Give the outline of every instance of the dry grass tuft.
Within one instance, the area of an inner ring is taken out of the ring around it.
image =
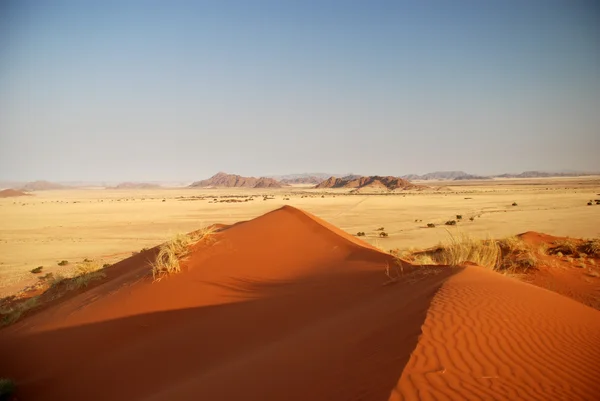
[[[523,241],[519,237],[515,236],[511,236],[497,241],[503,252],[510,253],[515,253],[525,251],[526,247]]]
[[[398,282],[404,275],[404,267],[401,260],[396,260],[392,267],[388,262],[386,265],[385,273],[389,280],[382,285],[389,285]]]
[[[496,269],[501,253],[497,242],[491,239],[482,240],[474,239],[463,233],[456,235],[449,234],[449,240],[439,245],[437,249],[430,253],[433,260],[439,264],[456,266],[466,262],[472,262],[491,269]]]
[[[553,246],[549,248],[548,252],[551,254],[556,254],[560,253],[564,255],[577,255],[578,253],[577,245],[575,241],[568,239],[563,240],[558,240],[553,242]]]
[[[502,252],[497,270],[508,272],[510,274],[518,274],[518,272],[526,272],[528,269],[533,268],[537,265],[538,259],[532,249],[519,237],[513,236],[498,241],[498,244]],[[538,251],[545,252],[545,249],[539,248]]]
[[[591,257],[600,257],[600,239],[596,238],[591,240],[585,241],[583,245],[581,245],[580,250]]]
[[[418,264],[422,266],[429,265],[435,265],[436,263],[434,259],[429,255],[425,253],[419,253],[414,256],[413,261],[416,264]]]
[[[202,240],[209,240],[215,231],[214,226],[210,226],[187,235],[178,233],[175,237],[161,245],[155,260],[151,263],[153,278],[156,282],[168,275],[181,272],[180,261],[188,255],[190,246]]]
[[[2,319],[0,322],[0,326],[4,326],[9,325],[15,322],[20,318],[22,314],[38,305],[38,296],[27,299],[8,308],[0,309],[0,315],[3,315]]]
[[[486,239],[475,239],[465,234],[454,235],[448,231],[448,240],[429,250],[417,252],[413,250],[396,251],[392,254],[400,259],[406,260],[419,265],[432,265],[437,264],[454,266],[469,262],[475,263],[481,266],[510,275],[519,275],[536,266],[539,262],[534,250],[529,248],[529,246],[518,237],[511,237],[500,240]]]
[[[100,279],[107,275],[102,271],[103,265],[100,261],[90,260],[86,259],[77,266],[75,275],[68,283],[68,289],[78,289],[82,287],[87,287],[90,282]]]

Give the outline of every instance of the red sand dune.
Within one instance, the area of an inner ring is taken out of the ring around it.
[[[31,196],[31,195],[22,191],[17,190],[13,189],[5,189],[0,191],[0,198],[14,197],[27,196]]]
[[[389,286],[384,270],[392,258],[315,217],[289,206],[247,222],[236,224],[215,235],[213,243],[198,243],[180,273],[153,284],[141,254],[110,267],[106,281],[0,331],[0,376],[16,378],[20,400],[315,400],[552,399],[591,400],[600,393],[597,367],[600,363],[600,312],[562,296],[476,267],[415,267],[405,264],[401,278]]]
[[[527,232],[518,236],[534,250],[545,244],[547,251],[543,253],[535,252],[538,259],[535,269],[531,269],[524,275],[523,280],[527,282],[556,292],[569,297],[594,308],[600,310],[600,258],[589,255],[581,259],[574,255],[565,255],[561,257],[553,253],[552,249],[563,241],[570,241],[578,245],[584,242],[580,239],[558,237],[536,232]]]

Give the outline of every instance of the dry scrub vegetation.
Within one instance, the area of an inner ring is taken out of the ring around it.
[[[584,241],[570,240],[571,239],[556,241],[550,245],[544,244],[534,247],[526,243],[520,238],[515,236],[499,240],[491,239],[476,239],[464,234],[453,235],[449,232],[449,239],[433,248],[422,251],[409,250],[391,250],[392,254],[401,260],[406,260],[412,263],[422,265],[448,265],[453,266],[462,264],[466,262],[471,262],[496,271],[508,274],[516,274],[525,273],[536,266],[539,262],[539,257],[547,254],[562,257],[568,255],[567,258],[577,257],[584,261],[586,257],[600,258],[600,240],[596,239]],[[589,259],[588,263],[593,264],[593,259]]]
[[[0,299],[0,326],[9,325],[19,320],[22,315],[36,308],[42,303],[60,298],[69,292],[87,287],[93,282],[106,277],[105,269],[111,265],[101,263],[103,261],[86,259],[76,265],[75,269],[68,275],[50,273],[40,276],[37,283],[25,289],[20,293],[13,296]],[[179,234],[172,239],[161,245],[155,260],[151,263],[153,278],[158,281],[165,276],[180,271],[180,261],[188,255],[190,246],[202,240],[208,239],[215,231],[215,227],[208,227],[187,235]],[[33,293],[38,295],[27,297]],[[41,269],[35,272],[40,273]]]
[[[0,327],[14,323],[25,313],[35,308],[39,305],[42,298],[46,300],[58,299],[69,291],[76,290],[86,287],[92,282],[101,279],[107,275],[102,271],[103,266],[100,261],[86,259],[78,264],[72,274],[68,276],[57,274],[49,273],[40,277],[36,284],[23,290],[23,295],[31,291],[42,294],[31,297],[19,299],[20,294],[0,300]]]
[[[181,271],[180,261],[188,255],[190,246],[197,243],[202,240],[208,240],[215,231],[214,226],[209,226],[189,234],[178,234],[170,240],[161,245],[155,260],[151,263],[152,273],[154,281],[159,281],[164,277],[171,274],[177,273]]]

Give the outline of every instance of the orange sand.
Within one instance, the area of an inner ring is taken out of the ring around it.
[[[148,275],[147,255],[139,254],[108,269],[105,282],[57,303],[0,331],[0,376],[16,379],[20,400],[286,400],[549,399],[590,400],[600,393],[597,367],[600,363],[600,312],[562,296],[476,267],[415,267],[405,264],[400,279],[386,286],[385,266],[394,262],[390,257],[315,217],[288,206],[247,222],[234,225],[215,235],[214,242],[196,244],[181,273],[153,283]]]

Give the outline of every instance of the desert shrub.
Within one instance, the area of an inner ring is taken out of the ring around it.
[[[356,235],[360,237],[361,236],[365,236],[366,235],[365,232],[358,232]]]
[[[469,218],[470,221],[474,221],[475,220],[475,216],[474,218],[473,216]]]
[[[436,263],[431,256],[432,255],[424,254],[418,254],[414,256],[413,261],[415,263],[421,265],[432,265],[436,264]]]
[[[4,401],[4,400],[8,401],[15,391],[16,387],[16,386],[13,380],[8,378],[0,378],[0,400]]]
[[[92,262],[91,261],[91,260],[87,258],[86,258],[82,261],[86,263]]]
[[[182,234],[178,234],[172,239],[168,241],[159,248],[159,252],[152,266],[153,276],[155,280],[160,276],[175,273],[180,271],[179,259],[188,254],[188,248],[192,243],[191,237]]]
[[[161,245],[155,260],[151,264],[153,279],[156,281],[167,275],[180,272],[180,260],[188,255],[190,246],[199,241],[207,238],[215,232],[214,227],[207,227],[189,235],[177,234],[175,237]]]
[[[38,266],[38,267],[31,270],[31,273],[36,274],[38,274],[42,272],[43,268],[43,266]]]
[[[379,236],[383,238],[384,237],[388,237],[388,233],[387,233],[383,231],[379,233]]]
[[[450,226],[452,225],[456,225],[457,222],[454,220],[450,220],[446,222],[445,225],[449,225]]]
[[[534,268],[538,262],[538,260],[534,254],[529,250],[516,254],[514,258],[506,259],[501,266],[503,269],[514,270],[526,271],[531,268]]]
[[[63,260],[57,263],[59,264],[57,265],[61,266],[65,266],[69,264],[70,263],[66,260]]]
[[[514,203],[513,201],[512,206],[518,206],[518,205],[515,201]]]
[[[90,282],[97,280],[106,276],[106,274],[101,271],[102,267],[101,263],[97,261],[89,260],[87,262],[85,261],[77,265],[76,272],[75,276],[68,280],[68,289],[78,289],[82,287],[87,287]]]
[[[380,227],[375,230],[376,231],[384,231],[384,227]]]
[[[498,241],[498,244],[501,250],[501,260],[498,267],[498,270],[513,272],[517,271],[524,272],[531,268],[533,268],[537,265],[538,260],[531,248],[519,237],[513,236]],[[537,251],[545,252],[544,247],[539,247]]]
[[[576,243],[571,240],[567,239],[565,240],[558,240],[553,242],[553,246],[547,251],[551,254],[556,254],[560,252],[564,255],[577,255],[578,251]]]
[[[458,220],[460,220],[464,217],[461,215],[456,215],[456,219]]]
[[[416,251],[416,249],[414,248],[409,248],[401,250],[397,248],[395,249],[390,250],[390,254],[398,259],[407,260],[411,261],[412,259],[413,261],[413,255]]]
[[[42,283],[50,282],[52,281],[54,276],[51,272],[39,277],[39,281],[44,282]]]
[[[592,206],[593,205],[592,201],[591,201],[587,202],[588,207],[589,206]]]
[[[433,223],[429,223],[428,222],[427,227],[432,228],[436,227],[435,226],[435,224]]]
[[[458,265],[468,261],[472,262],[491,269],[497,269],[500,253],[500,248],[496,241],[490,239],[484,240],[474,239],[464,234],[455,236],[450,233],[448,241],[442,243],[433,251],[429,253],[433,260],[440,264],[449,265]]]
[[[519,252],[527,250],[524,243],[520,238],[516,236],[512,236],[497,241],[500,247],[504,254]]]
[[[600,239],[592,239],[594,240],[589,240],[583,243],[580,247],[580,251],[592,257],[600,257]]]
[[[0,312],[3,316],[0,322],[0,326],[10,325],[18,320],[22,315],[22,314],[38,305],[38,295],[27,299],[21,302],[17,303],[6,309],[1,309]]]

